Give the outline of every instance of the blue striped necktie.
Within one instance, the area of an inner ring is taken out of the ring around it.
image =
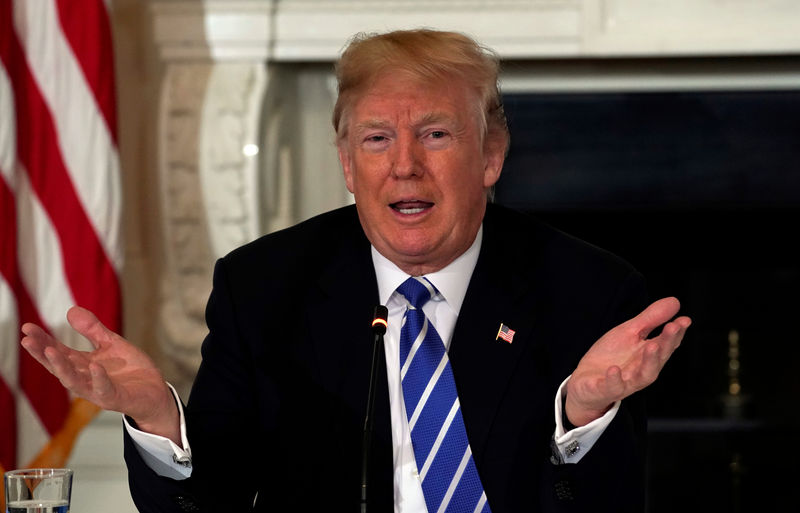
[[[470,513],[490,511],[473,459],[465,429],[452,371],[442,340],[422,311],[423,305],[438,292],[427,279],[411,277],[396,289],[409,303],[403,319],[400,337],[400,354],[402,389],[415,457],[425,499],[429,513],[458,512]]]

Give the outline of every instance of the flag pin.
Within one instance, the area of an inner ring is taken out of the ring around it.
[[[501,338],[507,342],[512,343],[515,331],[510,329],[509,327],[502,323],[501,323],[497,334],[496,339],[497,340]]]

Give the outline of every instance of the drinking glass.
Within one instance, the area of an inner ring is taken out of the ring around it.
[[[6,513],[69,513],[73,471],[69,469],[55,469],[43,468],[41,469],[22,469],[5,472],[5,487]]]

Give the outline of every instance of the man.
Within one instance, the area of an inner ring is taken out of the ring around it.
[[[642,510],[644,414],[635,393],[654,381],[691,322],[685,316],[670,321],[679,308],[674,297],[658,301],[636,316],[643,302],[642,280],[636,272],[616,258],[514,212],[487,203],[488,194],[500,175],[509,138],[497,87],[497,58],[460,34],[421,30],[355,38],[337,65],[339,96],[334,114],[338,151],[348,189],[354,194],[356,206],[339,209],[240,248],[218,262],[207,312],[209,334],[203,345],[203,358],[185,414],[151,361],[80,308],[68,312],[69,323],[98,347],[90,354],[68,349],[31,324],[24,327],[23,345],[70,389],[103,407],[127,414],[126,453],[133,498],[141,511],[345,511],[359,504],[362,429],[372,349],[371,314],[375,303],[389,306],[385,369],[378,382],[368,504],[372,511],[633,511]],[[647,341],[648,333],[663,324],[659,335]]]

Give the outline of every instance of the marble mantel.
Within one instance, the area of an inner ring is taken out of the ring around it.
[[[162,66],[160,102],[158,109],[158,161],[166,254],[159,302],[158,345],[175,364],[177,375],[167,376],[185,396],[199,362],[199,345],[205,333],[203,314],[215,259],[261,234],[288,226],[312,215],[352,201],[341,180],[328,118],[336,95],[330,65],[353,33],[425,26],[466,32],[497,51],[505,61],[515,63],[503,80],[508,90],[521,90],[619,87],[680,87],[700,83],[707,87],[753,86],[800,88],[800,75],[793,59],[789,64],[773,60],[800,54],[800,4],[794,0],[405,0],[378,2],[362,0],[152,0],[150,4],[154,35]],[[664,61],[658,70],[623,62],[644,58]],[[673,66],[669,59],[720,58],[723,63],[712,60]],[[743,55],[748,58],[744,64],[731,63]],[[608,64],[600,73],[595,62]],[[766,64],[752,58],[772,59]],[[752,71],[762,69],[755,80]]]
[[[800,33],[797,29],[800,5],[792,0],[401,0],[378,2],[363,0],[171,0],[152,1],[156,36],[164,58],[210,58],[216,60],[260,59],[279,62],[333,61],[346,40],[356,32],[425,26],[462,31],[473,35],[508,59],[591,56],[596,57],[628,56],[739,55],[797,53],[800,48]]]

